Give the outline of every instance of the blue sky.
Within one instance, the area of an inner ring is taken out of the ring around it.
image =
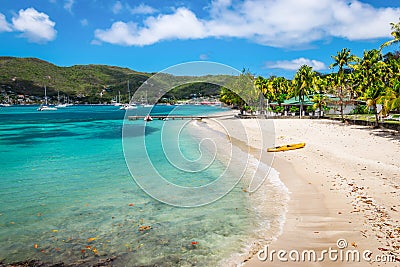
[[[24,1],[0,0],[0,56],[36,57],[61,66],[69,66],[77,64],[105,64],[131,68],[138,71],[157,72],[176,64],[192,61],[205,60],[225,64],[240,70],[246,68],[256,75],[267,77],[271,75],[283,76],[291,78],[298,67],[303,64],[311,65],[315,70],[325,73],[332,72],[328,67],[332,62],[331,55],[345,47],[351,49],[352,53],[361,56],[364,50],[375,48],[391,38],[390,22],[398,22],[400,15],[400,1],[396,0],[213,0],[206,1],[164,0],[139,1],[135,0],[44,0]],[[399,48],[395,46],[384,49],[384,53]]]

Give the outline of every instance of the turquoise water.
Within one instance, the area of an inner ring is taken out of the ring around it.
[[[228,195],[213,203],[198,208],[179,208],[164,204],[154,199],[142,191],[131,177],[124,158],[121,135],[125,112],[113,106],[74,106],[50,112],[37,112],[34,106],[0,108],[0,257],[0,261],[7,263],[32,259],[36,259],[51,263],[77,263],[88,266],[102,259],[113,258],[116,266],[162,265],[167,266],[214,266],[236,253],[245,251],[245,245],[259,223],[255,220],[256,214],[250,207],[249,199],[238,185]],[[160,149],[161,145],[160,136],[164,121],[154,121],[146,125],[146,145],[155,167],[173,182],[198,186],[211,182],[224,167],[222,163],[218,161],[199,176],[190,176],[171,166]],[[184,129],[180,141],[182,153],[190,160],[196,160],[200,155],[196,138]],[[175,114],[206,114],[223,111],[218,107],[182,106]],[[151,114],[162,114],[169,111],[174,107],[156,106]],[[139,126],[145,123],[141,120],[128,123]],[[149,111],[140,107],[136,112],[145,114]],[[150,230],[140,231],[140,226],[151,226]],[[128,136],[133,143],[141,138],[134,136]],[[137,162],[145,156],[137,154]],[[167,121],[173,126],[179,122]],[[143,174],[147,170],[138,170]]]

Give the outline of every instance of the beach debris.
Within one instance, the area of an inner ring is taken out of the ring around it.
[[[38,244],[35,243],[33,247],[36,249],[38,248]]]
[[[87,241],[88,242],[92,242],[96,240],[96,238],[94,237],[90,237],[92,238],[88,238]]]
[[[143,226],[139,226],[138,230],[142,232],[145,231],[147,231],[151,229],[151,226],[147,225],[141,225]]]
[[[86,246],[85,248],[90,250],[91,248],[91,246]]]
[[[53,229],[53,230],[51,231],[55,233],[59,231],[57,229]]]
[[[97,249],[95,248],[93,248],[92,251],[96,256],[98,253]]]
[[[196,241],[192,241],[191,244],[193,245],[197,245],[199,243]]]
[[[133,203],[129,203],[128,206],[132,206],[131,207],[135,205]]]
[[[385,206],[380,204],[377,199],[374,198],[367,194],[369,187],[359,186],[354,179],[348,179],[339,176],[338,178],[341,178],[341,182],[337,186],[339,190],[344,190],[347,197],[352,198],[352,205],[354,210],[350,212],[358,212],[364,215],[365,221],[365,226],[367,226],[375,236],[377,240],[382,246],[377,249],[387,252],[398,258],[400,254],[398,242],[400,241],[400,232],[396,229],[400,229],[399,224],[399,220],[392,218],[390,212],[397,212],[392,209],[397,206]],[[367,229],[359,232],[365,238],[371,237],[371,235],[367,235]]]

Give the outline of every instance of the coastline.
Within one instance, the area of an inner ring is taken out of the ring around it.
[[[375,130],[362,126],[351,126],[328,120],[308,120],[286,119],[284,120],[274,120],[277,145],[289,143],[306,142],[306,149],[276,153],[272,166],[280,173],[279,177],[290,191],[290,201],[282,234],[277,239],[265,244],[271,250],[301,251],[314,250],[317,254],[330,248],[337,249],[337,240],[344,239],[347,243],[345,250],[371,251],[370,263],[362,260],[353,262],[325,259],[319,262],[281,262],[268,259],[264,262],[259,260],[255,254],[243,266],[342,266],[346,265],[357,266],[398,266],[399,262],[377,262],[376,256],[390,256],[390,260],[399,259],[400,225],[398,221],[400,206],[398,206],[400,177],[400,169],[396,160],[400,152],[400,139],[398,133],[386,130]],[[254,130],[257,126],[254,120],[241,120],[249,136],[247,146],[260,149]],[[234,130],[232,135],[236,138]]]

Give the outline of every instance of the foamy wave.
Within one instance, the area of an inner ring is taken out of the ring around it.
[[[221,261],[219,266],[243,266],[245,262],[257,253],[263,246],[268,244],[277,239],[277,238],[282,232],[285,221],[289,199],[289,190],[279,178],[279,172],[273,168],[259,161],[251,155],[250,165],[249,163],[250,168],[258,167],[264,171],[269,172],[267,178],[257,191],[248,195],[252,209],[255,215],[255,227],[247,240],[244,240],[242,250]],[[254,171],[254,169],[250,169],[249,172]],[[245,179],[249,177],[244,177]]]
[[[251,212],[251,216],[254,216],[253,229],[243,241],[243,245],[240,251],[231,255],[220,262],[218,266],[241,266],[249,259],[257,253],[259,249],[276,239],[282,232],[285,221],[289,199],[289,190],[279,178],[279,172],[247,152],[243,147],[239,148],[233,139],[233,147],[236,151],[236,158],[230,159],[235,161],[247,160],[246,169],[238,186],[242,187],[244,191],[250,187],[249,185],[256,181],[261,185],[253,191],[247,194]],[[218,139],[229,133],[224,133],[214,127],[209,127],[209,123],[201,123],[194,121],[192,125],[196,126],[197,135],[205,135],[210,138]],[[219,151],[217,158],[223,158],[229,151]],[[234,139],[233,135],[228,137]]]

